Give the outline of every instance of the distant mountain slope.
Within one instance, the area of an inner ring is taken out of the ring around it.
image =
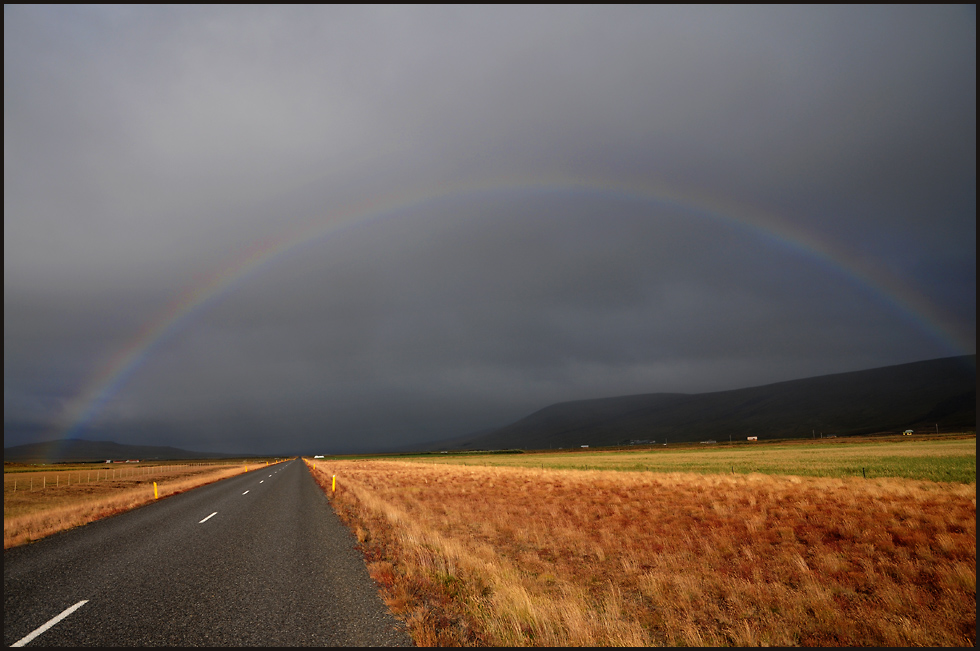
[[[758,387],[701,394],[647,394],[560,403],[545,408],[514,423],[459,444],[461,449],[534,449],[621,444],[632,439],[681,442],[685,441],[743,439],[748,435],[769,438],[811,437],[813,431],[839,436],[911,429],[957,429],[976,430],[976,355],[947,358],[777,383]]]
[[[90,441],[78,439],[72,439],[65,441],[53,441],[15,446],[4,448],[4,461],[31,461],[44,460],[50,462],[73,461],[104,461],[108,459],[173,460],[213,458],[221,458],[231,456],[222,454],[194,452],[166,446],[137,446],[121,444],[109,441]]]

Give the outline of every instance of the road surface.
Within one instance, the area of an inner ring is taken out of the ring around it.
[[[30,646],[82,645],[103,646],[407,646],[413,643],[381,600],[349,531],[338,520],[301,459],[249,472],[4,552],[4,644]]]

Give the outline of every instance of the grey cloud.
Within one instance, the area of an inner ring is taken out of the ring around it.
[[[502,190],[501,180],[583,179],[670,190],[693,203],[749,206],[746,213],[767,213],[932,301],[975,341],[976,10],[968,7],[200,7],[125,8],[9,6],[4,8],[4,154],[5,412],[10,422],[54,422],[45,405],[60,405],[179,296],[258,243],[331,222],[376,200],[390,211],[280,255],[166,336],[91,426],[125,436],[209,437],[217,450],[224,439],[257,449],[277,422],[309,442],[328,424],[368,445],[454,434],[499,423],[553,400],[648,391],[709,390],[959,353],[877,293],[826,262],[718,216],[593,189]],[[425,197],[438,188],[490,188],[390,208],[388,197]]]
[[[131,399],[146,401],[136,412],[187,413],[187,420],[219,418],[239,402],[261,413],[284,409],[311,424],[346,423],[340,430],[372,435],[371,421],[384,420],[431,435],[451,436],[457,423],[433,406],[440,398],[453,406],[497,403],[498,419],[548,401],[630,392],[722,389],[742,385],[748,376],[761,383],[861,364],[861,360],[899,360],[911,342],[927,351],[930,345],[908,325],[895,329],[897,313],[844,275],[835,277],[817,260],[802,260],[738,227],[705,218],[657,213],[655,204],[623,215],[621,201],[579,196],[574,201],[517,196],[492,203],[488,216],[463,220],[459,206],[449,206],[444,215],[406,216],[321,242],[230,295],[150,362],[130,389]],[[358,427],[355,413],[372,412]],[[709,373],[677,371],[715,366]],[[502,219],[507,210],[529,210]],[[471,428],[494,422],[488,416]]]

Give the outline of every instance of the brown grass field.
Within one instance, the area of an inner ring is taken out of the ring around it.
[[[418,645],[573,646],[637,645],[976,646],[976,483],[947,483],[905,479],[637,472],[427,464],[402,461],[326,461],[308,462],[339,513],[360,540],[372,574],[392,610],[405,620]],[[329,491],[333,474],[337,474],[337,493]]]
[[[107,466],[82,465],[55,470],[35,470],[23,465],[5,464],[4,483],[4,549],[28,543],[58,532],[141,506],[155,500],[153,482],[157,483],[159,500],[176,494],[244,472],[246,467],[244,463],[208,462],[199,464],[155,465],[150,464]]]

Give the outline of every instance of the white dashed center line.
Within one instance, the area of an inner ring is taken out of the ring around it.
[[[71,614],[80,607],[87,603],[88,600],[82,600],[64,611],[27,635],[16,642],[11,646],[16,647],[21,647],[27,644]]]
[[[218,513],[216,512],[214,512],[200,521],[198,522],[200,523],[204,523]]]
[[[247,490],[241,495],[244,495],[248,493],[249,492],[251,491]]]
[[[260,480],[260,483],[264,483],[264,480]]]

